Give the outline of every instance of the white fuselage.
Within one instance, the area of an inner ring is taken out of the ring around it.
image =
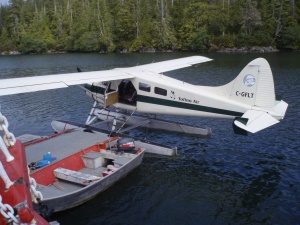
[[[130,79],[137,91],[137,99],[136,106],[133,106],[120,103],[114,104],[117,107],[132,110],[136,109],[137,112],[159,114],[166,114],[192,116],[226,118],[230,118],[242,115],[246,110],[252,108],[248,105],[230,100],[229,98],[206,91],[207,90],[202,90],[200,86],[197,86],[178,80],[160,74],[136,72],[129,72],[136,78]],[[146,91],[141,87],[141,84],[149,86]]]

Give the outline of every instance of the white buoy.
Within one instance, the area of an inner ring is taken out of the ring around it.
[[[14,160],[14,158],[9,152],[5,144],[4,143],[3,139],[0,135],[0,148],[5,156],[6,157],[6,161],[9,162],[13,160]]]
[[[2,163],[0,161],[0,175],[3,180],[5,184],[5,188],[8,189],[9,189],[9,187],[13,185],[13,183],[8,176],[4,168]]]

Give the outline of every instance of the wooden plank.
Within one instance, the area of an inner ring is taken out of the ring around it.
[[[56,177],[64,180],[76,183],[83,185],[89,185],[91,182],[96,181],[101,179],[101,177],[96,176],[75,171],[62,168],[58,168],[54,170],[54,173]]]

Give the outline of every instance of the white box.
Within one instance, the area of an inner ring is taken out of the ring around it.
[[[84,155],[81,156],[84,163],[87,168],[89,168],[94,169],[104,165],[104,158],[103,158],[101,153],[93,152],[92,153],[88,153]]]

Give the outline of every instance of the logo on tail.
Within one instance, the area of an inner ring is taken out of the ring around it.
[[[253,75],[249,74],[245,76],[243,80],[244,84],[248,87],[252,87],[255,83],[255,77]]]

